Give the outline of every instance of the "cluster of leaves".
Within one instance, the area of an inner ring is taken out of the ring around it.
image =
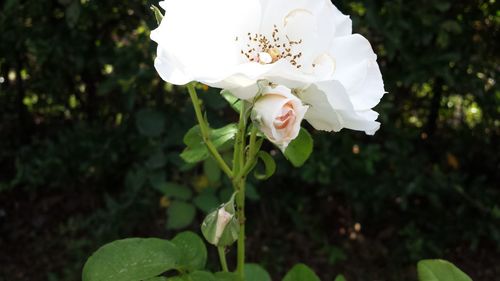
[[[183,232],[178,234],[171,241],[155,238],[131,238],[115,241],[103,246],[90,257],[83,268],[82,281],[89,281],[217,281],[238,281],[242,279],[233,272],[218,272],[214,274],[204,270],[207,262],[207,250],[203,240],[193,232]],[[468,276],[449,262],[441,260],[424,260],[418,263],[418,275],[420,281],[473,281]],[[283,277],[282,281],[320,281],[319,277],[307,266],[303,264],[297,264]],[[263,267],[257,264],[246,264],[245,269],[245,281],[271,281],[271,277]],[[347,281],[343,275],[338,275],[334,281]]]
[[[234,273],[222,272],[212,273],[204,270],[207,260],[207,250],[202,239],[192,232],[182,232],[169,241],[155,238],[132,238],[115,241],[103,246],[90,257],[83,268],[82,281],[89,281],[168,281],[180,281],[184,280],[195,281],[237,281],[241,279]],[[299,263],[289,271],[282,281],[320,281],[315,273],[305,265]],[[265,269],[256,264],[247,264],[245,268],[245,281],[271,281],[271,278]],[[170,274],[168,278],[158,275],[175,270],[176,275]],[[336,280],[345,280],[341,276]]]

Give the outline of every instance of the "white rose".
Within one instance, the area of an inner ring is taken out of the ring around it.
[[[292,94],[290,88],[279,85],[277,86],[267,86],[262,91],[262,95],[255,103],[252,112],[252,120],[271,142],[275,143],[283,152],[290,142],[297,137],[300,131],[300,126],[308,107],[303,105],[301,100]]]
[[[338,131],[344,128],[364,131],[372,135],[381,125],[375,121],[379,115],[373,110],[385,93],[382,77],[375,54],[368,40],[358,34],[352,34],[352,23],[348,16],[343,15],[329,0],[168,0],[159,3],[166,11],[166,15],[158,28],[152,32],[151,38],[158,43],[158,55],[155,61],[155,67],[163,79],[174,84],[184,84],[195,80],[214,87],[225,88],[241,99],[251,100],[259,91],[257,80],[267,80],[298,91],[300,99],[310,106],[305,118],[317,130]]]
[[[350,35],[352,23],[348,16],[343,15],[329,0],[168,0],[160,2],[160,6],[167,12],[158,28],[152,31],[151,37],[158,45],[155,67],[162,78],[168,82],[180,85],[193,81],[198,81],[214,87],[229,89],[240,98],[249,99],[257,94],[256,81],[266,79],[292,87],[330,78],[335,70],[335,60],[332,56],[331,49],[334,38]]]

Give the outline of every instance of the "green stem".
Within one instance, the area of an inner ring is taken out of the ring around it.
[[[235,188],[237,188],[238,192],[236,200],[237,200],[237,208],[238,206],[237,212],[239,223],[239,236],[237,242],[237,272],[241,279],[241,281],[245,279],[244,273],[245,257],[245,219],[246,221],[245,214],[245,184],[246,178],[242,177],[239,181],[235,182]]]
[[[238,191],[236,199],[237,210],[237,214],[239,222],[239,235],[237,243],[237,272],[242,281],[244,281],[245,249],[245,190],[246,176],[251,169],[256,154],[255,150],[256,146],[256,139],[257,129],[254,128],[250,137],[249,152],[247,159],[245,159],[245,151],[247,119],[247,108],[245,103],[241,109],[237,135],[236,133],[233,160],[233,171],[225,162],[210,139],[210,131],[207,123],[203,116],[201,109],[199,100],[193,82],[187,85],[188,91],[192,101],[203,139],[207,148],[220,167],[232,181],[235,190]],[[219,254],[221,265],[224,271],[228,271],[227,263],[224,251],[224,248],[218,247]]]
[[[235,141],[235,146],[233,158],[233,174],[238,176],[239,171],[243,168],[244,156],[245,139],[246,129],[246,113],[245,115],[246,107],[244,102],[240,112],[238,130]]]
[[[220,167],[226,174],[229,178],[233,178],[233,172],[224,160],[217,150],[217,149],[212,142],[210,138],[210,132],[208,124],[204,118],[201,110],[200,101],[198,98],[194,84],[195,83],[189,83],[187,87],[190,97],[192,101],[195,112],[200,128],[201,133],[206,146],[208,150],[212,156],[216,161]]]
[[[229,272],[226,258],[225,249],[224,247],[217,247],[220,261],[222,269],[225,272]]]
[[[255,163],[257,151],[256,150],[256,145],[257,135],[258,129],[254,126],[253,125],[251,132],[249,144],[249,147],[248,156],[246,161],[244,167],[240,173],[240,175],[246,175],[250,172],[253,167]]]
[[[237,243],[237,272],[241,279],[244,280],[245,249],[245,189],[246,175],[241,173],[244,167],[245,161],[245,155],[246,125],[247,117],[246,113],[247,109],[244,103],[240,113],[240,117],[236,139],[233,161],[233,166],[234,168],[233,173],[234,177],[232,179],[233,185],[235,190],[238,191],[236,199],[237,210],[237,214],[239,222],[239,235]]]

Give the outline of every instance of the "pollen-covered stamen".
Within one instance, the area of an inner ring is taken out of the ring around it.
[[[298,61],[302,56],[302,52],[297,53],[293,52],[293,46],[302,44],[302,40],[294,41],[289,39],[288,36],[280,37],[280,32],[275,24],[272,33],[271,38],[259,33],[247,33],[248,41],[246,51],[241,49],[241,54],[245,56],[250,62],[258,62],[262,64],[270,64],[282,59],[287,59],[291,64],[297,68],[302,66]],[[236,41],[238,41],[237,37]]]
[[[281,54],[279,49],[277,48],[272,48],[268,50],[267,53],[271,56],[272,60],[273,63],[280,59],[281,58]]]

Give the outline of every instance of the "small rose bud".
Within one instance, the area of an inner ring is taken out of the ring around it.
[[[222,247],[231,245],[238,239],[239,227],[239,223],[235,216],[234,199],[235,195],[234,193],[230,200],[226,203],[222,205],[216,210],[207,215],[203,222],[201,226],[202,233],[207,241],[212,244],[219,247],[222,246]]]
[[[300,130],[300,126],[308,107],[304,105],[300,99],[293,95],[290,89],[284,86],[278,85],[276,86],[268,86],[263,89],[262,95],[255,103],[252,113],[252,120],[271,142],[275,143],[283,152],[290,142],[298,136]]]
[[[216,244],[218,243],[227,225],[232,219],[235,216],[227,212],[224,208],[220,208],[217,213],[217,218],[215,234],[215,240],[214,240]]]

